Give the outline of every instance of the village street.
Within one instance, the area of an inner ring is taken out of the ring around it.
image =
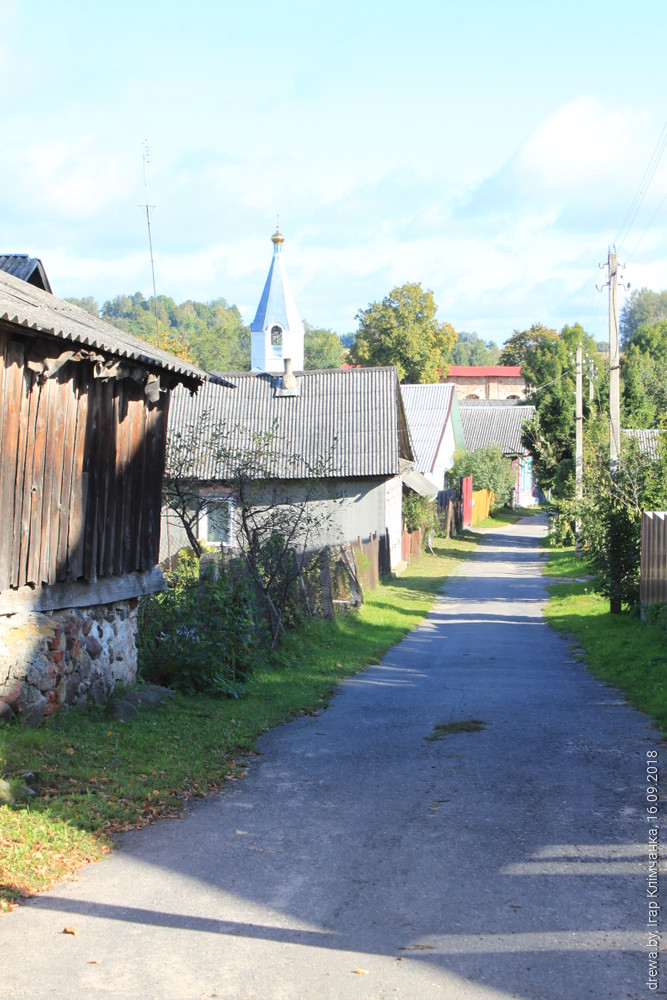
[[[541,575],[545,524],[534,518],[484,534],[476,559],[463,565],[429,618],[376,666],[345,682],[327,710],[317,717],[305,717],[264,736],[245,778],[191,810],[184,820],[168,821],[124,837],[118,853],[0,920],[0,947],[4,956],[3,995],[8,1000],[81,1000],[92,997],[179,1000],[348,1000],[402,997],[406,1000],[636,1000],[649,996],[646,918],[646,754],[659,744],[645,717],[626,706],[617,692],[597,684],[574,658],[566,642],[543,623],[540,611],[547,593]],[[473,720],[484,724],[429,740],[437,725]]]

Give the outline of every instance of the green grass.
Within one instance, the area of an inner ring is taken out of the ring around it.
[[[636,614],[627,611],[619,615],[610,615],[608,599],[594,592],[590,581],[573,579],[569,582],[555,583],[549,587],[551,596],[544,613],[547,620],[553,627],[572,637],[579,654],[596,678],[621,691],[630,703],[651,717],[662,732],[663,738],[667,738],[667,632],[657,626],[642,622]],[[582,563],[574,558],[574,549],[552,550],[545,572],[557,577],[582,576]]]
[[[0,806],[0,906],[11,907],[17,898],[44,890],[88,861],[98,859],[112,847],[114,833],[181,813],[186,800],[220,789],[226,781],[239,778],[261,732],[297,716],[314,713],[326,706],[339,680],[377,661],[428,613],[445,578],[474,552],[478,539],[467,532],[460,539],[434,540],[435,555],[426,554],[399,577],[371,593],[358,613],[341,614],[332,622],[312,620],[286,638],[275,657],[258,662],[242,696],[237,700],[180,696],[140,715],[140,719],[123,722],[110,719],[102,710],[62,713],[36,731],[16,724],[0,729],[0,768],[13,787],[22,785],[24,772],[34,773],[35,798]]]

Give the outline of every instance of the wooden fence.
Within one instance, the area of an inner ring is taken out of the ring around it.
[[[484,489],[475,491],[472,495],[473,500],[471,518],[471,524],[475,526],[489,517],[494,496],[493,491]]]
[[[641,535],[640,599],[643,604],[667,603],[667,512],[642,512]]]

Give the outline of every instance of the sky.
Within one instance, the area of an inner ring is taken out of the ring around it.
[[[0,86],[4,95],[0,152],[0,252],[39,256],[57,296],[93,297],[101,304],[119,294],[152,294],[144,177],[144,143],[150,151],[146,167],[157,291],[178,301],[225,299],[252,321],[274,250],[269,239],[279,219],[288,276],[302,319],[343,334],[357,330],[356,314],[408,281],[434,291],[439,320],[498,343],[537,322],[558,328],[579,321],[598,341],[608,336],[606,272],[600,268],[614,242],[630,287],[667,288],[667,91],[664,72],[667,3],[645,0],[640,4],[563,0],[556,5],[526,0],[411,0],[340,0],[334,5],[302,0],[180,3],[119,0],[105,5],[75,0],[0,1]]]

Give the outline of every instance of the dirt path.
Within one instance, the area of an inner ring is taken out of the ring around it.
[[[267,735],[244,781],[193,809],[186,818],[127,835],[120,852],[0,921],[0,946],[5,957],[2,995],[9,1000],[81,1000],[85,997],[253,1000],[343,1000],[403,997],[407,1000],[634,1000],[659,994],[648,990],[646,761],[660,746],[645,717],[627,707],[617,693],[599,685],[574,661],[565,642],[542,622],[541,525],[533,519],[484,535],[476,560],[465,565],[429,618],[388,654],[383,663],[347,681],[321,717],[300,719]],[[471,730],[428,739],[438,725],[479,720]],[[62,934],[65,925],[79,929],[77,936]]]

